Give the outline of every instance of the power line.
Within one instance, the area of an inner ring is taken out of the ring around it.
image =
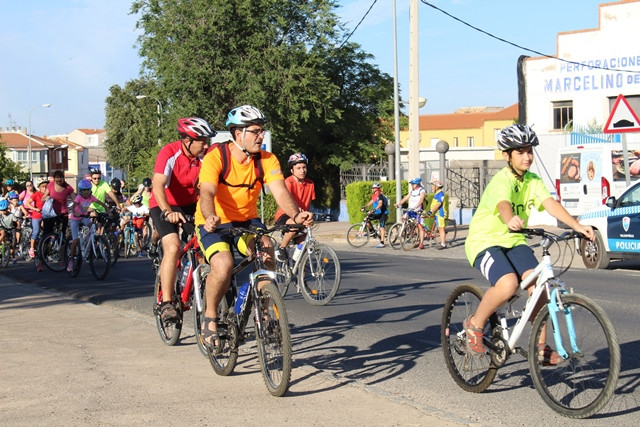
[[[374,0],[364,15],[360,20],[353,30],[345,39],[341,44],[339,47],[339,49],[343,47],[350,38],[355,32],[367,16],[372,9],[375,4],[376,4],[377,0]]]
[[[507,40],[490,33],[475,26],[441,9],[425,0],[421,0],[421,2],[459,22],[477,31],[502,42],[523,50],[533,53],[537,55],[564,62],[581,66],[586,66],[590,68],[599,69],[603,70],[638,74],[640,71],[629,70],[603,67],[594,65],[587,65],[577,62],[542,53],[536,50],[530,49]]]

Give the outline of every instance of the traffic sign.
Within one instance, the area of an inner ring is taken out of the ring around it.
[[[640,132],[640,120],[629,104],[625,97],[621,94],[617,97],[608,119],[603,129],[603,133]]]

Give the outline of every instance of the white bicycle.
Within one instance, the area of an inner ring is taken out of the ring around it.
[[[82,225],[80,229],[78,240],[73,258],[73,269],[67,273],[72,277],[76,277],[79,274],[83,260],[89,264],[93,275],[98,280],[102,280],[106,278],[110,268],[110,249],[108,241],[105,236],[96,234],[97,226],[98,217],[93,217],[90,226]],[[67,265],[70,259],[73,245],[70,241],[66,246],[64,254],[64,265]],[[98,215],[107,215],[100,212]]]
[[[542,260],[531,275],[520,284],[518,293],[504,306],[491,316],[486,326],[483,340],[486,352],[479,357],[467,351],[463,321],[475,312],[484,293],[477,285],[467,284],[457,287],[450,295],[444,307],[441,326],[441,339],[447,368],[456,383],[466,391],[479,392],[486,390],[496,376],[497,370],[503,366],[512,354],[519,353],[528,359],[534,385],[546,404],[558,413],[571,418],[586,418],[598,412],[612,397],[620,372],[620,349],[615,331],[607,315],[593,300],[566,290],[564,283],[557,278],[560,274],[554,275],[549,248],[555,242],[567,242],[578,237],[577,233],[569,232],[557,236],[540,229],[522,229],[523,234],[542,236],[541,246],[543,251]],[[563,360],[556,366],[539,359],[539,338],[548,328],[547,345],[554,347]],[[534,289],[521,313],[514,309],[514,303],[520,295],[535,280]],[[527,350],[516,346],[529,319],[533,322]],[[533,320],[532,314],[540,298],[549,299]],[[517,320],[514,325],[507,322],[507,317]]]

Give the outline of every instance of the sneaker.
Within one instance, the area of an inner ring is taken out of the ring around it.
[[[157,256],[158,254],[158,252],[157,245],[153,244],[150,244],[148,254],[153,257]]]
[[[73,260],[70,260],[68,263],[66,268],[68,272],[73,272]]]
[[[141,250],[138,254],[138,258],[140,258],[144,257],[143,253]]]
[[[386,246],[386,244],[381,242],[382,243],[380,243],[375,247],[378,248],[385,248]]]
[[[288,254],[286,248],[282,248],[280,247],[275,250],[276,259],[281,262],[287,262],[288,260]]]
[[[437,250],[442,250],[447,248],[447,246],[445,245],[440,244],[438,245],[437,246]]]
[[[30,248],[28,253],[30,258],[34,258],[35,256],[35,252],[33,248]]]

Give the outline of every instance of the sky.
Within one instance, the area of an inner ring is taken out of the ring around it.
[[[15,126],[27,128],[30,118],[32,133],[39,136],[68,133],[77,128],[103,128],[105,102],[111,86],[123,84],[139,76],[141,60],[135,45],[139,31],[135,29],[137,17],[129,14],[132,0],[0,0],[0,128]],[[487,36],[456,21],[418,0],[419,30],[419,96],[428,99],[420,114],[447,114],[466,106],[509,106],[517,102],[516,64],[520,55],[539,56]],[[556,54],[556,33],[598,27],[598,5],[605,1],[582,0],[424,0],[485,31],[529,49],[551,55]],[[349,30],[353,30],[373,3],[372,9],[348,41],[360,43],[362,50],[374,56],[370,61],[392,77],[394,72],[392,0],[338,0],[336,12]],[[402,99],[408,99],[409,63],[409,0],[397,0],[398,80]],[[52,104],[48,109],[40,106],[47,103]]]

